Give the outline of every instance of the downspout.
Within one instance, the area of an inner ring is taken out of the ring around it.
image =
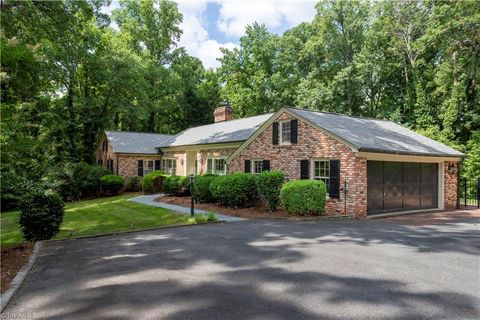
[[[120,174],[119,173],[119,155],[117,152],[116,159],[116,175]]]
[[[457,191],[456,208],[459,209],[460,209],[460,191],[461,193],[460,186],[461,188],[460,183],[461,185],[460,173],[461,165],[463,161],[463,158],[462,160],[458,162],[457,175]]]

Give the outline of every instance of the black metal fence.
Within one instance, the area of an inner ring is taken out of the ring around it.
[[[476,179],[470,179],[463,178],[460,180],[459,201],[459,205],[462,207],[474,206],[480,209],[480,177]]]

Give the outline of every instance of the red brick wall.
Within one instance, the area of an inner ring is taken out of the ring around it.
[[[340,185],[344,186],[346,180],[348,192],[345,211],[345,195],[342,191],[339,199],[328,199],[325,215],[336,215],[345,214],[357,217],[365,217],[367,212],[367,199],[366,195],[367,189],[367,178],[366,173],[367,163],[365,158],[357,158],[354,152],[347,146],[300,120],[298,120],[298,143],[293,145],[272,145],[272,126],[263,131],[259,136],[228,164],[228,172],[244,172],[244,160],[258,158],[270,160],[270,166],[272,170],[277,169],[283,170],[289,179],[300,179],[300,160],[316,158],[335,159],[340,160]],[[291,117],[287,112],[280,116],[280,120],[290,119]]]
[[[118,175],[120,176],[129,177],[134,176],[138,176],[138,160],[159,160],[162,158],[158,155],[136,155],[118,154]],[[114,166],[114,172],[117,173],[116,162],[117,160],[115,155]]]
[[[97,147],[97,156],[96,154],[97,163],[98,165],[98,160],[102,160],[102,166],[106,168],[107,168],[107,161],[111,159],[112,160],[114,161],[114,173],[116,173],[115,169],[116,167],[116,156],[113,152],[113,151],[112,147],[110,143],[108,143],[106,152],[103,149],[103,144],[106,139],[108,141],[105,134],[103,134],[102,138],[101,138]]]
[[[104,134],[102,138],[101,138],[97,148],[97,164],[99,159],[103,160],[103,165],[106,169],[107,165],[107,160],[113,160],[113,174],[117,174],[124,177],[137,176],[138,174],[138,160],[156,160],[160,159],[160,155],[138,155],[118,154],[113,152],[113,148],[109,142],[108,145],[107,151],[103,151],[103,141],[107,140]]]
[[[444,165],[444,205],[445,209],[452,209],[456,208],[457,202],[458,182],[459,162],[445,162]],[[453,164],[454,168],[452,172],[449,171],[449,164]]]

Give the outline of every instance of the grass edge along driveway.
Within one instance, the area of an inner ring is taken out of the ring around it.
[[[62,239],[73,238],[83,236],[91,236],[117,232],[134,231],[157,227],[187,224],[187,216],[176,213],[166,209],[135,203],[127,200],[138,195],[136,194],[125,195],[66,203],[64,219],[59,232],[53,239]],[[23,242],[23,237],[18,223],[19,211],[1,212],[0,240],[1,248],[9,247],[17,245]]]

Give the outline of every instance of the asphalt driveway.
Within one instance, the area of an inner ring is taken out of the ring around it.
[[[478,319],[480,315],[480,235],[479,214],[469,213],[439,218],[434,215],[413,219],[310,221],[259,220],[168,229],[78,240],[49,242],[42,251],[26,280],[2,315],[10,320],[19,315],[27,319],[320,319]]]

